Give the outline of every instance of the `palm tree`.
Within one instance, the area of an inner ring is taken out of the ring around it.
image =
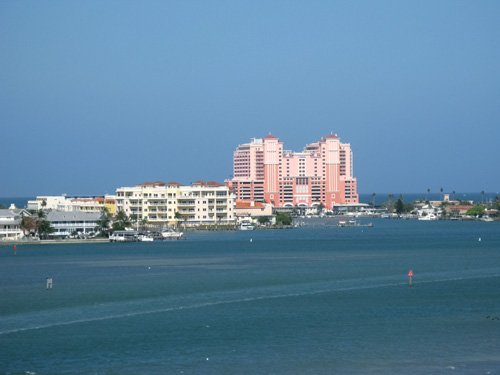
[[[46,239],[51,232],[52,234],[55,230],[51,225],[49,221],[43,219],[38,221],[37,230],[39,235],[41,239]]]
[[[174,216],[175,220],[176,218],[176,223],[177,227],[179,226],[179,222],[182,218],[182,216],[179,211],[175,211]]]
[[[429,201],[429,198],[428,197],[430,192],[430,188],[427,188],[426,202],[427,201]]]
[[[484,203],[484,196],[485,192],[483,189],[481,192],[482,197],[481,202],[483,205]]]
[[[393,211],[394,206],[393,197],[394,199],[394,194],[390,193],[389,195],[388,193],[388,200],[386,204],[387,209],[391,212]]]
[[[100,232],[103,234],[107,232],[109,228],[110,220],[109,210],[105,207],[103,207],[101,211],[101,216],[100,218],[97,222]]]
[[[376,192],[372,193],[372,207],[375,207],[375,199],[376,193],[374,193]]]
[[[112,226],[114,231],[115,230],[123,230],[131,225],[130,219],[129,218],[124,211],[119,211],[116,215]]]

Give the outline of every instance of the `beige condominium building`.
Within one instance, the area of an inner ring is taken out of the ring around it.
[[[198,181],[189,186],[183,186],[175,182],[166,182],[148,182],[132,187],[121,187],[116,190],[116,197],[117,211],[123,211],[134,220],[144,220],[151,224],[167,224],[172,225],[178,223],[189,226],[204,224],[233,224],[235,219],[234,213],[235,199],[234,195],[225,185],[213,182]]]

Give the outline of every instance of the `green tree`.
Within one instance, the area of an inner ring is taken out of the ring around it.
[[[176,224],[178,228],[180,225],[180,221],[184,220],[183,219],[183,218],[182,214],[178,211],[177,210],[174,214],[174,218],[176,219]]]
[[[415,208],[413,203],[409,203],[405,204],[405,206],[404,211],[408,213],[414,210],[414,208]]]
[[[466,213],[466,215],[473,216],[477,216],[482,217],[484,213],[485,209],[483,206],[477,205],[468,210]]]
[[[101,216],[99,220],[97,221],[98,227],[101,232],[102,233],[106,233],[109,229],[110,223],[111,221],[109,211],[105,206],[101,211]]]
[[[49,221],[44,219],[42,219],[38,221],[38,223],[37,227],[39,237],[42,239],[47,239],[50,233],[53,233],[55,230],[51,225]]]
[[[130,227],[131,223],[130,219],[126,214],[124,211],[119,211],[116,215],[113,222],[112,227],[113,230],[125,230],[126,227]]]
[[[265,225],[269,223],[270,222],[270,218],[266,216],[259,216],[257,219],[258,223],[262,225]]]
[[[394,210],[394,204],[393,197],[394,199],[394,194],[390,193],[392,194],[388,194],[388,199],[385,203],[385,205],[386,209],[390,212],[393,212]]]
[[[276,215],[276,224],[279,225],[291,225],[292,223],[292,218],[290,214],[289,213],[281,212],[277,212]]]
[[[405,211],[405,206],[402,197],[400,196],[396,202],[395,207],[396,212],[399,216],[400,215]]]
[[[0,204],[0,209],[5,209],[6,207],[2,204]]]

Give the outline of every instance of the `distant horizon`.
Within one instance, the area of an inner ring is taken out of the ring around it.
[[[60,196],[64,195],[70,197],[95,197],[107,195],[115,195],[116,191],[109,193],[94,193],[96,194],[88,193],[83,194],[73,193],[53,193],[43,194],[21,195],[4,195],[0,196],[0,199],[5,198],[34,198],[37,196]],[[394,196],[402,194],[413,195],[423,194],[434,195],[440,195],[447,194],[451,195],[454,193],[451,191],[443,191],[442,193],[438,191],[433,191],[431,190],[428,194],[427,191],[415,192],[416,191],[410,192],[378,191],[372,192],[359,192],[358,190],[358,195],[371,195],[374,193],[377,195],[384,195],[393,194]],[[466,194],[481,194],[481,190],[476,191],[455,191],[455,195]],[[486,191],[485,189],[484,194],[487,195],[500,195],[500,191]],[[180,184],[184,186],[190,186],[186,184],[186,185]]]
[[[452,194],[452,192],[425,192],[400,193],[386,192],[375,192],[375,203],[380,204],[386,202],[392,193],[394,199],[398,199],[401,194],[405,201],[414,201],[420,199],[425,199],[427,195],[431,199],[439,198],[444,194]],[[483,197],[481,192],[460,192],[455,191],[455,196],[451,198],[455,200],[460,200],[461,198],[465,198],[465,200],[471,200],[475,202],[480,202],[483,198],[486,202],[493,199],[500,194],[499,192],[487,192],[486,190]],[[0,196],[0,203],[8,208],[9,205],[13,203],[17,205],[20,201],[25,202],[31,199],[35,199],[36,196],[16,196],[6,197]],[[360,199],[360,203],[372,203],[372,193],[359,193]],[[101,196],[104,194],[67,194],[68,197],[84,197]],[[62,194],[39,194],[38,196],[57,196]]]

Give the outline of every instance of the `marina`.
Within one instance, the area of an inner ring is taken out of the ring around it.
[[[157,232],[149,231],[144,232],[131,230],[126,230],[124,231],[114,231],[109,237],[109,242],[147,242],[160,241],[175,240],[179,240],[184,238],[184,233],[172,230],[165,230],[161,232]]]

